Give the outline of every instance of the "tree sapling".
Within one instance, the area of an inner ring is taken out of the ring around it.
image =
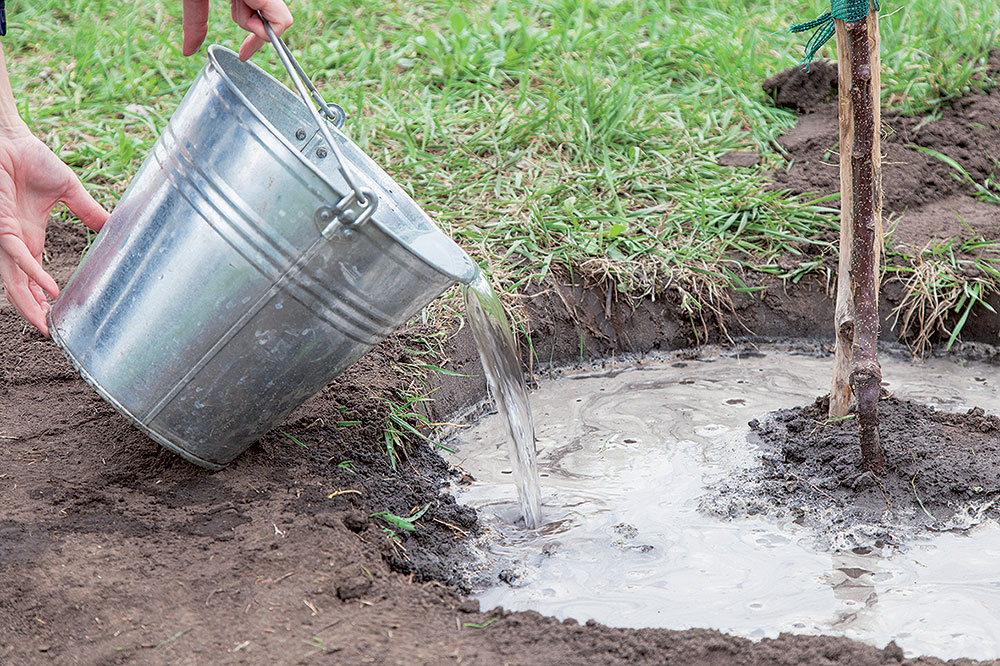
[[[879,440],[878,405],[881,383],[881,371],[877,356],[879,271],[883,238],[881,222],[882,199],[880,157],[880,43],[877,0],[832,0],[830,11],[814,21],[792,27],[793,32],[817,29],[807,48],[807,62],[830,36],[836,36],[838,58],[838,108],[840,144],[841,216],[837,301],[835,316],[836,347],[829,413],[830,418],[843,418],[853,409],[858,417],[863,469],[880,475],[884,469],[884,458]]]

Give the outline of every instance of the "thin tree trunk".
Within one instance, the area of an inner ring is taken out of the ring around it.
[[[854,286],[850,276],[853,241],[854,200],[853,185],[854,106],[851,96],[852,82],[853,43],[844,22],[838,19],[835,23],[838,60],[841,208],[841,224],[835,326],[836,344],[829,412],[831,419],[846,416],[855,406],[854,395],[850,384],[855,330]],[[869,36],[869,52],[875,133],[873,148],[873,163],[876,195],[874,212],[876,229],[875,258],[873,265],[877,299],[882,244],[880,152],[880,108],[878,103],[880,87],[880,42],[877,13],[872,11],[866,19]]]
[[[850,91],[853,108],[854,140],[852,148],[853,237],[850,276],[853,282],[854,310],[854,323],[850,385],[856,400],[863,468],[879,475],[884,469],[884,460],[879,439],[878,402],[881,385],[881,372],[877,357],[878,321],[878,243],[879,237],[876,211],[880,193],[876,180],[875,159],[875,137],[877,133],[874,110],[878,103],[872,89],[873,72],[871,59],[869,22],[867,19],[846,25],[852,46],[851,61],[852,84]]]

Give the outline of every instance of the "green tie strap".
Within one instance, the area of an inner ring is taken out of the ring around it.
[[[849,22],[855,22],[865,19],[870,9],[870,2],[877,12],[880,8],[878,0],[831,0],[831,10],[811,21],[791,26],[788,30],[793,33],[815,30],[805,48],[805,55],[800,64],[807,65],[811,62],[820,48],[833,36],[835,31],[834,20],[839,19]]]

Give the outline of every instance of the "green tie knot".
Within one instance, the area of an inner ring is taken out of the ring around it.
[[[815,30],[805,48],[805,56],[800,64],[807,65],[814,58],[817,51],[833,36],[835,31],[834,20],[839,19],[849,22],[854,22],[862,20],[867,16],[871,4],[877,12],[880,8],[878,0],[831,0],[831,10],[811,21],[791,26],[788,30],[793,33]]]

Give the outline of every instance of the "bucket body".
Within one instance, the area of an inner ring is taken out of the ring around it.
[[[349,191],[304,102],[268,74],[223,48],[212,46],[208,64],[196,79],[113,213],[50,312],[50,332],[88,383],[153,439],[200,466],[222,468],[378,342],[456,281],[469,282],[479,269],[372,160],[340,132],[331,128],[340,150],[364,187],[378,195],[378,208],[360,225],[330,223],[329,209]]]

